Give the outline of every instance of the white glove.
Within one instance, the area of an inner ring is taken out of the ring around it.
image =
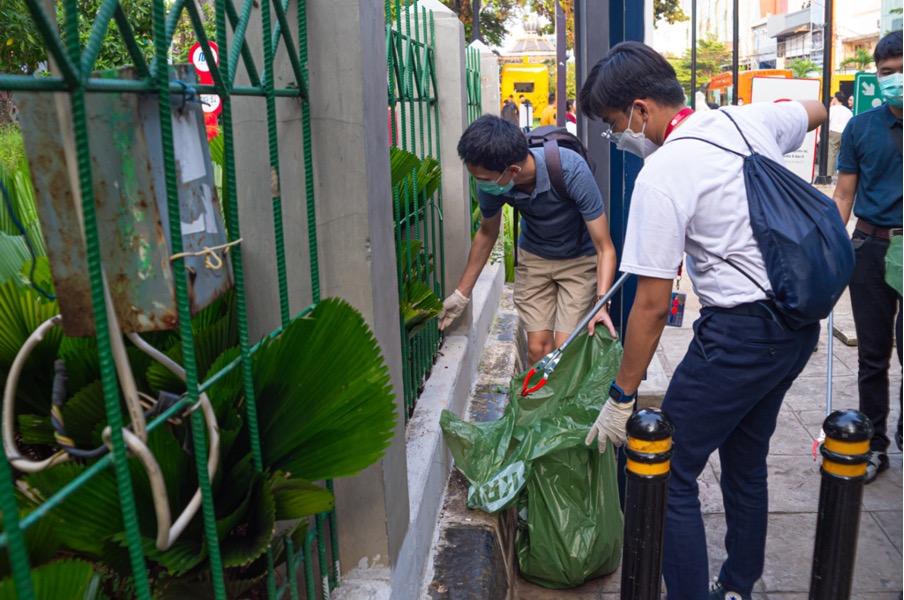
[[[585,440],[585,444],[589,446],[596,437],[598,443],[599,453],[605,453],[607,446],[607,440],[612,442],[615,446],[619,446],[625,442],[626,436],[626,424],[633,412],[634,401],[626,403],[619,403],[609,398],[604,404],[596,420],[592,426]]]
[[[466,297],[457,289],[443,301],[443,308],[439,315],[439,329],[443,330],[450,325],[459,317],[470,302],[470,298]]]

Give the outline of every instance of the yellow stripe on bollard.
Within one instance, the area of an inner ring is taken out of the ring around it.
[[[626,466],[629,471],[638,475],[651,476],[662,475],[668,473],[670,469],[670,461],[668,460],[658,463],[641,463],[628,458],[626,462]]]
[[[822,468],[827,473],[841,477],[859,477],[865,475],[867,468],[867,464],[863,463],[859,464],[848,464],[838,463],[825,459],[823,459]]]
[[[667,452],[671,449],[672,445],[671,438],[654,441],[650,441],[629,437],[627,443],[629,449],[640,453],[649,454],[655,454]]]
[[[849,442],[835,439],[827,437],[824,443],[825,448],[831,452],[846,455],[855,455],[864,454],[869,451],[869,440]]]

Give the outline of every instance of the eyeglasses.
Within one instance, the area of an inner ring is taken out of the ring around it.
[[[601,137],[606,140],[612,143],[617,143],[623,132],[614,132],[611,127],[611,126],[600,133]]]

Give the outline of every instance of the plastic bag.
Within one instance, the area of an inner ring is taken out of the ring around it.
[[[515,506],[518,510],[518,528],[515,542],[521,575],[533,582],[551,588],[573,587],[616,570],[621,556],[623,525],[616,480],[615,451],[610,447],[604,455],[584,445],[586,434],[596,418],[621,361],[622,348],[599,328],[594,336],[581,335],[567,349],[547,385],[528,397],[519,396],[524,374],[517,375],[510,384],[510,401],[499,421],[484,423],[465,422],[446,410],[441,417],[441,426],[457,467],[469,481],[468,506],[493,513]]]
[[[902,294],[902,252],[904,252],[904,245],[902,245],[902,235],[896,235],[891,237],[885,258],[885,281],[891,287],[900,295]]]

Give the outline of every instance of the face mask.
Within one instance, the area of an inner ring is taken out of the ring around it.
[[[623,132],[612,134],[612,138],[616,144],[616,148],[633,154],[642,158],[646,158],[658,149],[657,145],[644,136],[646,122],[643,123],[642,128],[640,132],[635,132],[630,129],[630,125],[633,114],[634,106],[632,106],[628,121],[628,128]]]
[[[507,193],[514,187],[514,175],[508,184],[502,185],[497,182],[504,176],[504,172],[493,182],[478,180],[476,183],[479,190],[492,195],[497,196]]]
[[[904,87],[904,78],[901,73],[895,73],[888,75],[877,78],[879,85],[881,94],[889,104],[898,108],[902,108],[902,87]]]

